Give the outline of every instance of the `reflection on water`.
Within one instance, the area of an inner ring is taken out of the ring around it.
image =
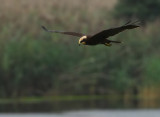
[[[0,117],[159,117],[160,115],[160,111],[158,110],[105,110],[101,111],[97,110],[94,110],[90,111],[77,111],[61,113],[56,113],[44,114],[40,113],[42,114],[0,114]]]
[[[153,109],[160,108],[160,101],[146,101],[146,102],[138,100],[127,101],[119,100],[86,100],[84,101],[55,101],[49,102],[33,103],[18,103],[4,104],[0,104],[0,112],[2,113],[8,112],[12,113],[17,112],[32,112],[36,113],[41,112],[62,112],[80,110],[94,110],[99,109],[97,110],[116,109]]]

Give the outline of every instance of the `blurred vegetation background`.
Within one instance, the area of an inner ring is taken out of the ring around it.
[[[160,23],[159,16],[160,0],[140,0],[142,1],[129,0],[77,0],[0,0],[1,4],[0,5],[0,57],[0,98],[10,98],[34,96],[47,96],[86,95],[119,95],[127,99],[131,97],[137,97],[147,99],[158,99],[160,96],[159,89],[160,91],[160,45],[160,35],[159,31]],[[124,42],[124,44],[118,45],[113,45],[112,47],[98,46],[78,46],[78,38],[63,35],[47,33],[41,29],[41,25],[44,25],[51,29],[69,31],[74,31],[89,34],[93,34],[104,29],[122,25],[129,20],[134,20],[136,19],[145,22],[145,26],[138,29],[122,33],[112,38],[114,40],[120,40]]]

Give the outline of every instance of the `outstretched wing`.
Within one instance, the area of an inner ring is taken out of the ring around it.
[[[46,27],[42,26],[42,30],[43,29],[48,32],[59,33],[63,34],[70,35],[78,37],[81,37],[85,35],[83,34],[74,32],[70,32],[58,31],[52,30],[48,30]]]
[[[99,39],[99,40],[107,38],[111,36],[113,36],[119,33],[128,29],[133,29],[141,26],[134,24],[137,22],[132,23],[128,22],[124,25],[119,27],[113,28],[106,30],[104,30],[92,36],[91,39],[95,40]]]

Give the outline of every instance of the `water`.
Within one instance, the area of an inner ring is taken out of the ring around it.
[[[0,114],[0,117],[160,117],[160,110],[100,110],[102,111],[98,110],[91,110],[89,111],[78,111],[68,112],[60,113],[56,113],[42,114],[44,113],[38,114]]]

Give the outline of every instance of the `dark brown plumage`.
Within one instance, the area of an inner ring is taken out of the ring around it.
[[[129,22],[124,25],[119,27],[118,27],[105,30],[102,31],[94,35],[85,35],[80,33],[72,32],[57,31],[53,30],[50,30],[46,29],[43,25],[42,27],[45,31],[49,32],[58,33],[69,35],[75,36],[78,37],[82,37],[79,40],[79,46],[80,44],[87,45],[92,45],[103,44],[107,46],[111,46],[112,44],[110,43],[121,43],[120,41],[116,41],[108,40],[108,38],[117,34],[121,32],[129,29],[133,29],[141,26],[135,24],[136,22],[133,23]]]

